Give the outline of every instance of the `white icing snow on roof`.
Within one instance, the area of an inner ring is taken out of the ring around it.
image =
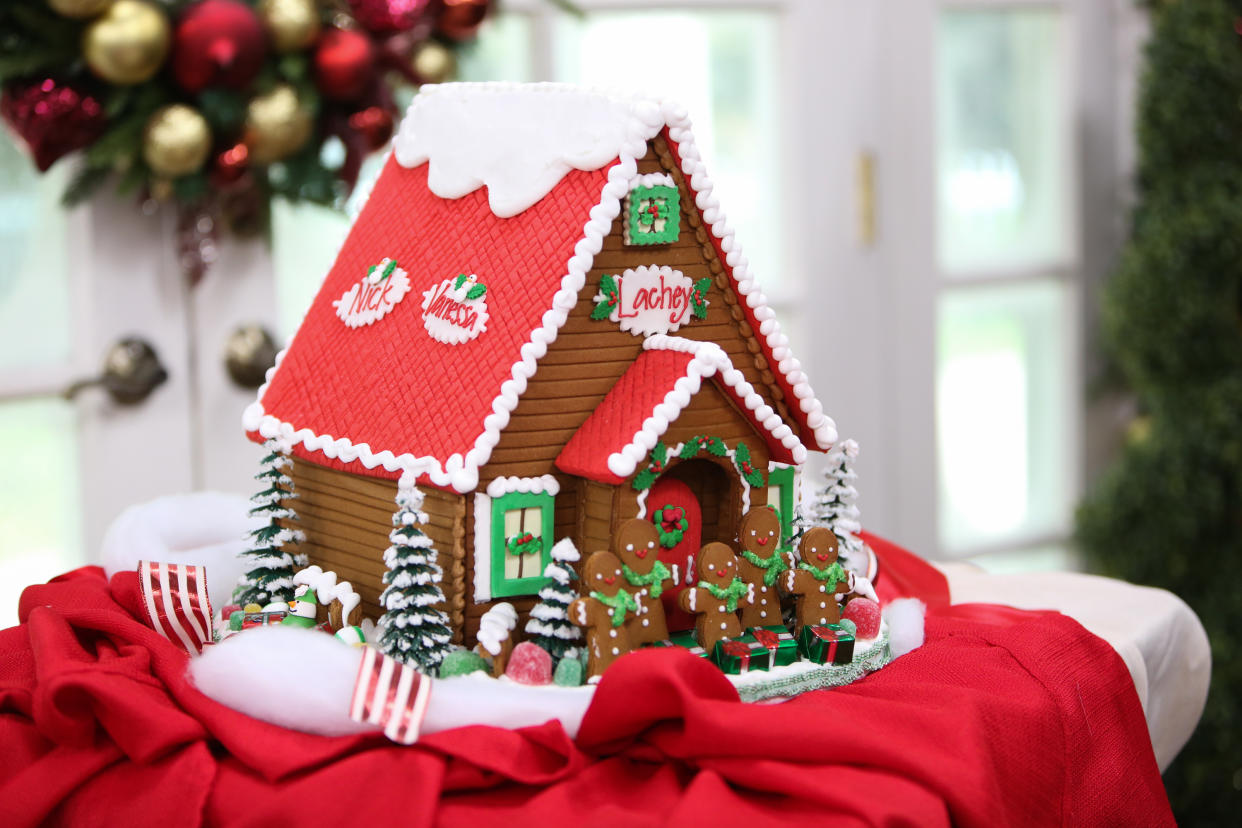
[[[651,134],[663,126],[658,102],[558,84],[509,85],[468,83],[423,86],[404,117],[393,150],[399,163],[411,168],[430,160],[429,188],[441,198],[458,198],[486,185],[490,207],[498,217],[509,217],[519,214],[549,194],[571,169],[589,171],[598,169],[618,158],[636,120],[652,125]]]

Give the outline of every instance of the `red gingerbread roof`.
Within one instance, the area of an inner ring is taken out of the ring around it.
[[[615,485],[625,481],[702,386],[703,380],[709,378],[744,411],[770,448],[773,460],[786,463],[803,462],[807,453],[790,428],[782,424],[766,425],[772,412],[718,346],[676,337],[654,336],[644,342],[645,349],[614,385],[601,403],[575,433],[556,460],[557,467],[564,472]]]
[[[611,226],[649,139],[663,133],[696,196],[695,201],[740,299],[741,305],[803,434],[814,447],[826,450],[837,437],[753,279],[720,210],[698,156],[684,112],[667,104],[619,98],[564,87],[463,84],[424,88],[411,107],[390,158],[300,328],[243,419],[252,439],[279,438],[298,456],[343,470],[392,478],[408,473],[437,487],[471,491],[547,347],[574,306],[592,262]],[[423,322],[423,294],[459,274],[474,274],[486,288],[487,328],[476,338],[450,345],[431,337]],[[333,305],[375,266],[390,259],[407,274],[411,289],[381,320],[343,323]],[[760,419],[771,432],[782,423],[769,407]],[[761,408],[752,389],[749,412]]]

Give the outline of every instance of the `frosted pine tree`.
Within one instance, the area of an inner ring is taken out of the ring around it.
[[[840,553],[843,563],[852,563],[865,559],[864,545],[858,533],[861,529],[859,510],[856,504],[858,493],[852,482],[858,477],[852,467],[858,455],[858,444],[852,439],[839,442],[828,456],[828,467],[825,473],[826,484],[819,492],[808,510],[812,519],[812,524],[829,527],[838,539]]]
[[[272,602],[291,600],[294,594],[293,573],[296,557],[287,548],[303,540],[303,534],[281,523],[296,519],[294,511],[286,507],[285,502],[295,497],[292,479],[285,473],[292,463],[275,438],[264,443],[267,453],[261,461],[261,471],[254,477],[265,486],[251,498],[251,515],[265,518],[266,524],[251,532],[248,548],[241,553],[247,564],[247,572],[240,578],[232,599],[239,605],[254,604],[265,605]]]
[[[571,565],[580,559],[580,554],[572,542],[567,538],[556,543],[551,550],[551,561],[543,572],[547,582],[538,593],[540,600],[532,609],[525,630],[531,641],[551,654],[555,660],[577,656],[581,637],[581,629],[569,620],[568,607],[579,595],[572,582],[578,578]]]
[[[440,586],[442,571],[436,560],[437,554],[430,539],[418,526],[427,522],[428,517],[421,509],[425,496],[413,486],[401,484],[396,498],[398,509],[393,518],[394,529],[388,537],[392,544],[383,554],[388,570],[382,579],[387,586],[379,598],[386,611],[379,623],[377,646],[380,651],[429,674],[434,673],[450,649],[451,630],[448,617],[435,606],[446,600]]]

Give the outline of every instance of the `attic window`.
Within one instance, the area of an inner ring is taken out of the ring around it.
[[[624,240],[626,244],[640,246],[669,244],[678,241],[680,225],[680,193],[670,175],[660,173],[637,177],[626,199],[626,219],[624,227]]]

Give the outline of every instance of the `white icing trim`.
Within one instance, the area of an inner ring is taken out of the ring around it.
[[[655,407],[628,444],[608,457],[607,468],[616,476],[628,479],[701,387],[702,379],[716,375],[730,388],[765,429],[790,452],[796,463],[805,463],[807,451],[792,430],[753,388],[740,371],[733,366],[726,353],[717,344],[655,334],[644,341],[643,350],[666,350],[693,354],[684,375],[677,380],[662,402]]]
[[[486,489],[487,495],[493,498],[498,498],[506,494],[515,492],[526,493],[546,493],[554,497],[559,493],[559,482],[550,473],[537,477],[499,477],[490,482]]]
[[[632,178],[630,182],[630,189],[632,190],[638,187],[644,187],[663,186],[676,187],[676,183],[670,174],[661,172],[654,172],[643,175],[637,175]]]
[[[486,464],[538,363],[573,309],[594,260],[621,209],[637,171],[636,159],[646,154],[647,142],[667,126],[681,161],[682,170],[705,222],[725,253],[736,292],[752,310],[777,367],[791,387],[819,448],[827,451],[838,438],[834,422],[824,412],[764,297],[713,193],[713,185],[702,164],[685,109],[674,103],[626,98],[630,107],[626,138],[616,150],[617,162],[611,167],[598,204],[592,210],[549,309],[520,351],[521,360],[512,366],[511,379],[503,382],[473,447],[464,454],[454,453],[443,461],[431,456],[395,455],[389,450],[373,451],[369,445],[297,428],[266,413],[260,401],[285,352],[279,355],[254,401],[243,413],[243,426],[267,438],[279,438],[344,462],[358,461],[366,468],[425,475],[434,485],[467,494],[478,486],[480,467]],[[535,87],[541,94],[582,93],[577,87],[542,83]],[[519,92],[530,85],[497,83],[468,85],[485,86],[493,92]],[[418,97],[435,87],[424,86]]]
[[[741,494],[742,512],[750,511],[750,494],[751,486],[744,476],[737,472],[735,459],[736,455],[734,448],[728,448],[724,456],[732,461],[733,471],[737,476],[742,488]],[[647,514],[646,499],[652,487],[640,491],[636,500],[638,508],[636,518],[645,518]],[[684,442],[668,447],[667,451],[670,458],[676,458],[684,447]]]
[[[476,603],[490,601],[492,597],[490,580],[491,558],[490,550],[491,520],[491,497],[485,494],[474,494],[474,599]]]

